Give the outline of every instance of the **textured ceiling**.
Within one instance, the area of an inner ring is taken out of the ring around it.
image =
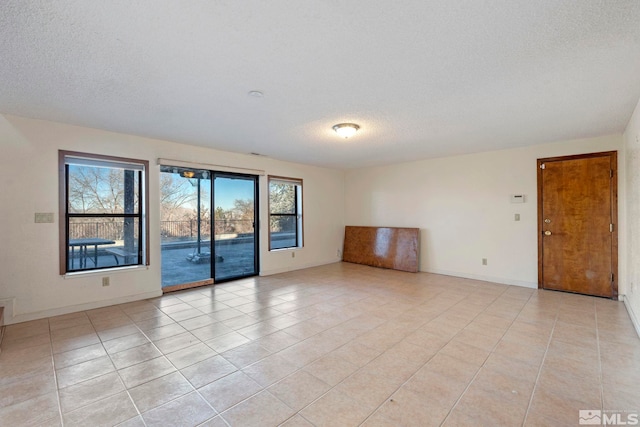
[[[0,5],[0,112],[248,153],[255,152],[279,159],[338,168],[349,168],[512,147],[622,132],[640,96],[640,1],[606,0],[401,1],[361,0],[202,0],[198,1],[142,0],[1,0]],[[358,123],[362,130],[350,140],[339,139],[330,126],[345,121]],[[263,91],[263,99],[248,96],[250,90]]]

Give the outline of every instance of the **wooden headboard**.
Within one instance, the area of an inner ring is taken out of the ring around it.
[[[419,246],[419,228],[375,227],[346,226],[344,242],[343,261],[410,272],[418,272]]]

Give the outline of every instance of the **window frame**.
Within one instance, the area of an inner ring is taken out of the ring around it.
[[[149,161],[136,159],[65,150],[58,150],[59,215],[59,263],[60,275],[90,273],[95,271],[112,269],[116,268],[146,266],[150,265],[149,243],[149,223],[148,219],[149,205]],[[67,162],[68,158],[92,160],[116,165],[129,164],[142,168],[138,183],[139,199],[138,213],[134,214],[69,214],[68,208],[69,183]],[[69,219],[79,217],[108,217],[139,218],[140,226],[138,263],[134,264],[99,267],[90,269],[70,270],[68,262],[69,224]]]
[[[268,199],[268,229],[269,251],[290,250],[304,247],[304,201],[303,188],[303,179],[271,175],[268,175],[267,183]],[[295,213],[272,213],[271,208],[271,185],[272,181],[291,184],[295,186]],[[295,238],[296,242],[294,246],[273,248],[272,241],[271,220],[272,216],[285,217],[295,217],[295,222],[296,236]]]

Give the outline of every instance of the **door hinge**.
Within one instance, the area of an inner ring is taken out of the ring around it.
[[[614,273],[611,273],[610,275],[611,283],[615,282],[614,281]]]
[[[540,169],[543,169],[544,171],[545,167],[545,164],[544,163],[540,165]]]
[[[613,232],[613,224],[610,224],[610,232]]]
[[[613,178],[613,170],[610,170],[610,178]]]

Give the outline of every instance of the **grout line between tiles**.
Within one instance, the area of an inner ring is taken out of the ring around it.
[[[560,307],[557,307],[556,315],[554,321],[544,354],[540,364],[532,392],[529,401],[525,415],[522,425],[524,426],[528,417],[538,385],[539,381],[544,365],[547,355],[555,330],[556,324],[558,320]]]

